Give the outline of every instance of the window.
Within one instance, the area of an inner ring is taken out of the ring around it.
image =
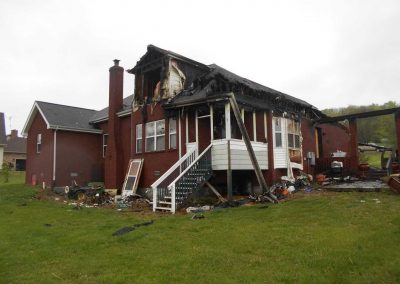
[[[289,148],[300,149],[300,123],[293,120],[288,120],[288,146]]]
[[[41,134],[37,134],[37,153],[40,153],[41,151],[42,138],[42,134],[40,133]]]
[[[103,159],[106,155],[106,151],[108,143],[108,134],[104,134],[103,137],[103,147],[102,145],[103,151]]]
[[[279,118],[275,118],[274,120],[275,128],[274,126],[275,132],[275,147],[282,147],[282,136],[281,119]]]
[[[169,121],[169,148],[172,149],[177,149],[177,132],[176,125],[177,127],[176,118],[170,118]]]
[[[142,124],[138,124],[137,126],[136,124],[136,153],[141,153],[142,151]]]
[[[165,122],[164,120],[160,120],[158,121],[157,121],[146,123],[145,129],[146,141],[145,150],[146,152],[157,151],[165,150]]]

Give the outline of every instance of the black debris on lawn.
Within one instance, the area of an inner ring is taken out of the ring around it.
[[[47,223],[43,225],[46,227],[52,227],[54,225]]]
[[[195,214],[190,218],[194,220],[197,219],[203,219],[206,217],[204,215],[200,213],[197,213]]]
[[[137,228],[144,226],[148,226],[154,223],[154,221],[152,220],[150,221],[149,221],[133,225],[134,226],[130,226],[124,227],[118,230],[111,235],[114,236],[118,236],[123,235],[132,231],[136,229]]]

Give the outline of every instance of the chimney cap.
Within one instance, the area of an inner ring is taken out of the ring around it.
[[[114,59],[113,62],[114,62],[114,66],[119,66],[119,64],[120,60],[118,59]]]

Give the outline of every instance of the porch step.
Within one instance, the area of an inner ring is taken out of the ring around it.
[[[169,207],[164,207],[158,206],[154,208],[157,210],[171,211],[171,208]]]

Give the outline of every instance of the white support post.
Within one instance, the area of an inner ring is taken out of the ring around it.
[[[265,139],[267,142],[268,144],[268,142],[267,138],[268,140],[267,127],[267,115],[265,111],[264,114],[264,133]]]
[[[195,114],[195,126],[196,142],[196,151],[197,155],[196,156],[200,155],[199,154],[199,144],[198,129],[198,112],[196,109]]]
[[[188,131],[188,112],[186,112],[185,117],[185,126],[186,130],[185,128],[186,132],[186,144],[190,143],[189,142]]]
[[[157,211],[156,210],[157,204],[157,187],[153,187],[153,205],[152,203],[153,207],[153,212]]]
[[[228,101],[225,105],[225,126],[226,134],[225,136],[227,140],[230,140],[231,138],[231,126],[230,109],[230,104]]]
[[[256,124],[256,113],[257,112],[253,111],[253,141],[257,142],[255,141],[257,141],[257,137]]]
[[[243,124],[244,122],[244,120],[245,112],[243,108],[241,110],[241,117]],[[244,140],[243,134],[242,136],[242,140]]]
[[[181,124],[181,110],[179,110],[178,119],[178,123],[179,127],[177,128],[179,128],[177,137],[178,141],[178,145],[179,151],[178,149],[179,153],[179,160],[182,156],[182,151],[181,134],[182,129]]]
[[[210,105],[210,128],[211,134],[210,132],[211,141],[215,140],[214,139],[213,124],[214,124],[213,121],[213,107],[214,106]]]
[[[174,214],[176,210],[176,199],[175,184],[173,184],[171,188],[171,212]]]

